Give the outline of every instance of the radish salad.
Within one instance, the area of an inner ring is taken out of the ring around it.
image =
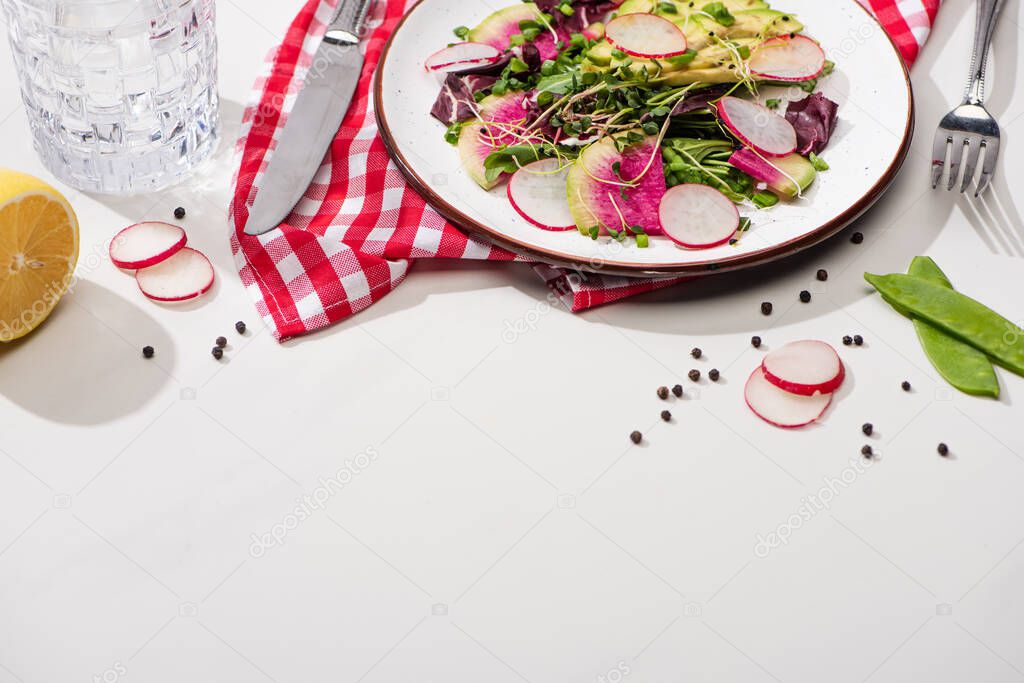
[[[593,239],[605,236],[647,247],[654,236],[668,238],[683,249],[703,249],[735,242],[751,223],[743,214],[799,198],[827,166],[821,157],[836,127],[838,106],[817,90],[818,84],[834,67],[794,15],[772,9],[762,0],[536,0],[497,10],[474,28],[458,27],[453,31],[459,40],[426,57],[425,68],[444,80],[431,114],[446,125],[445,139],[457,147],[464,170],[486,191],[505,183],[509,201],[518,213],[540,230],[576,230]],[[797,94],[784,103],[759,94],[762,85],[785,85]]]

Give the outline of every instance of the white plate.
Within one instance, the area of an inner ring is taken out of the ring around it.
[[[772,5],[798,16],[808,35],[820,41],[829,58],[836,62],[836,71],[820,83],[820,91],[840,104],[838,128],[823,156],[831,166],[800,200],[780,204],[766,211],[745,210],[753,225],[737,244],[706,250],[682,250],[665,238],[652,238],[650,248],[642,249],[606,238],[594,241],[574,231],[560,233],[540,230],[521,218],[508,203],[504,186],[485,192],[460,168],[457,150],[442,139],[445,127],[428,114],[441,86],[437,76],[426,73],[422,63],[433,51],[455,40],[451,30],[458,25],[473,26],[503,4],[499,2],[469,3],[456,0],[421,0],[396,29],[382,55],[375,85],[375,107],[381,133],[398,166],[427,200],[451,221],[470,231],[482,233],[497,243],[542,261],[611,273],[642,274],[689,274],[733,270],[780,258],[806,248],[838,232],[871,206],[892,182],[907,153],[913,130],[913,98],[908,74],[896,47],[875,19],[854,0],[778,0]],[[806,94],[794,89],[763,88],[763,96],[798,100]]]

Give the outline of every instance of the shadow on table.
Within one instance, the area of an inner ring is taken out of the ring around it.
[[[133,413],[158,393],[172,377],[175,353],[172,339],[157,322],[136,305],[91,282],[81,280],[56,308],[44,324],[26,338],[0,346],[0,396],[45,419],[66,424],[91,425],[106,423]],[[122,336],[120,330],[130,330],[132,335],[157,349],[159,355],[152,360],[142,360],[140,349]],[[102,312],[102,320],[93,312]]]

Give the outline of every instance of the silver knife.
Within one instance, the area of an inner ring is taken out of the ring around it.
[[[359,48],[361,34],[372,0],[342,0],[315,56],[303,87],[286,122],[250,210],[244,232],[249,235],[260,235],[279,226],[302,198],[323,161],[326,152],[335,136],[348,109],[358,81],[364,60]]]

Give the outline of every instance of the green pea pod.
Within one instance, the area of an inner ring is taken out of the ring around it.
[[[1024,331],[1008,320],[982,304],[951,289],[918,277],[896,274],[882,276],[865,273],[864,278],[887,300],[916,317],[930,323],[935,327],[988,355],[991,359],[1016,374],[1024,375]]]
[[[971,346],[947,334],[930,323],[913,317],[913,323],[922,347],[933,366],[946,381],[955,388],[967,394],[999,398],[1000,387],[993,365],[985,354]],[[908,270],[908,275],[920,278],[949,289],[953,289],[951,282],[931,258],[920,256],[914,258]]]

